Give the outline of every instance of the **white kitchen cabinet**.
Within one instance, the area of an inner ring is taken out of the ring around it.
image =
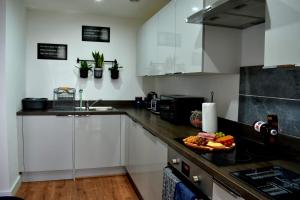
[[[175,40],[176,36],[175,31],[175,0],[174,0],[172,1],[171,1],[157,13],[158,22],[157,29],[157,39],[156,43],[157,47],[157,61],[156,63],[157,67],[155,76],[156,75],[161,75],[174,73],[174,67],[175,59],[174,61],[175,51]]]
[[[23,154],[24,156],[24,172],[40,172],[45,171],[68,170],[73,170],[73,159],[72,155],[73,145],[73,116],[23,116],[23,146],[24,150]]]
[[[75,169],[91,169],[109,167],[115,167],[121,165],[121,126],[121,119],[120,115],[80,115],[75,117]]]
[[[156,45],[157,37],[157,19],[158,21],[157,15],[151,18],[147,21],[143,25],[138,32],[137,49],[137,75],[139,76],[152,75],[157,75],[159,72],[159,67],[157,61],[157,43]]]
[[[300,64],[300,42],[299,38],[300,28],[300,0],[267,0],[265,32],[265,50],[264,65],[268,67],[269,66],[281,65],[286,64]]]
[[[163,169],[167,164],[167,145],[147,131],[141,126],[135,122],[131,121],[129,131],[129,160],[127,168],[128,171],[139,191],[145,200],[150,199],[161,199],[162,193],[163,173]]]
[[[203,42],[202,44],[203,38],[203,25],[199,24],[189,24],[185,22],[186,18],[196,12],[203,8],[203,0],[176,0],[176,31],[175,29],[176,37],[175,60],[175,66],[174,73],[183,73],[202,72],[202,62]]]
[[[234,29],[206,26],[199,24],[189,24],[184,21],[189,16],[203,8],[203,0],[172,0],[141,27],[138,36],[138,50],[137,67],[138,75],[144,76],[147,75],[162,75],[188,73],[238,73],[241,65],[241,39],[242,31]]]
[[[237,195],[230,191],[219,183],[215,182],[213,182],[213,195],[212,200],[243,200],[243,198]]]

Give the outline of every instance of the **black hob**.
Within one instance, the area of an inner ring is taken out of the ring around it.
[[[191,148],[187,147],[204,158],[219,166],[224,166],[238,164],[256,162],[274,160],[279,159],[284,157],[281,152],[279,148],[268,147],[262,144],[258,143],[242,138],[237,138],[235,142],[236,142],[236,146],[234,149],[226,151],[221,151],[209,152]],[[183,138],[176,138],[175,140],[180,143],[184,145]]]
[[[250,185],[263,194],[272,199],[277,200],[282,200],[286,199],[291,200],[300,200],[300,175],[296,173],[286,169],[276,166],[271,167],[254,169],[239,171],[232,173],[233,176],[241,180]]]

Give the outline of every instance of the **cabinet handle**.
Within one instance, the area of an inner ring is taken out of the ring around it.
[[[176,72],[173,74],[183,74],[183,72]]]
[[[75,115],[75,117],[90,117],[90,115]]]
[[[74,115],[67,115],[60,114],[56,115],[56,117],[72,117]]]

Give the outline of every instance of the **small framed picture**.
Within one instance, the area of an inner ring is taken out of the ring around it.
[[[67,60],[67,56],[68,46],[65,44],[60,44],[42,43],[38,43],[37,46],[37,58],[39,59],[56,60]]]
[[[110,28],[108,27],[104,27],[86,26],[82,26],[82,41],[99,42],[110,42]]]

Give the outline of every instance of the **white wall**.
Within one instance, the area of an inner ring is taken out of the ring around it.
[[[73,13],[68,13],[48,12],[33,10],[28,10],[27,27],[26,64],[26,97],[44,97],[53,98],[53,89],[60,86],[65,86],[74,87],[78,90],[81,87],[84,91],[84,98],[88,99],[123,100],[133,100],[135,96],[143,96],[142,85],[142,79],[136,77],[136,32],[141,22],[131,19],[115,18],[92,15]],[[74,67],[77,57],[84,59],[92,59],[91,53],[96,50],[103,52],[106,60],[110,60],[117,59],[120,64],[124,68],[120,70],[120,79],[113,81],[110,78],[109,65],[105,65],[105,70],[102,79],[79,79],[78,69]],[[42,60],[37,60],[37,42],[46,43],[55,43],[68,44],[68,61]],[[111,28],[111,43],[86,42],[81,41],[81,29],[82,25],[101,26],[106,26]]]
[[[4,46],[4,66],[1,67],[1,92],[2,96],[0,104],[1,118],[0,116],[1,126],[1,148],[5,148],[0,154],[6,154],[1,156],[1,165],[6,165],[1,167],[0,172],[1,176],[0,183],[0,191],[4,194],[8,194],[12,193],[15,186],[19,182],[18,165],[18,149],[17,126],[17,120],[16,113],[21,107],[21,100],[24,96],[25,92],[24,82],[24,75],[25,69],[24,65],[25,61],[25,8],[23,0],[6,0],[4,10],[3,7],[3,0],[1,3],[1,14],[5,13],[5,24],[1,26],[1,33],[3,33],[3,27],[5,27],[5,39],[1,38],[1,44],[5,44],[1,48],[0,52],[2,52]],[[3,178],[1,173],[4,173]],[[1,53],[3,57],[3,53]]]
[[[164,77],[160,77],[155,79],[155,90],[160,94],[178,94],[202,96],[210,100],[210,92],[214,91],[215,96],[213,101],[217,103],[217,108],[218,116],[237,121],[238,117],[238,111],[237,113],[238,105],[239,79],[239,75],[235,74],[227,75],[212,75],[204,74],[206,75],[194,76],[180,76]]]
[[[1,159],[0,166],[0,196],[8,191],[9,185],[8,161],[7,135],[6,128],[5,104],[5,100],[4,95],[1,95],[0,100],[0,161]],[[4,78],[5,70],[5,17],[6,19],[5,12],[6,14],[5,9],[6,1],[4,0],[0,0],[0,94],[4,94],[5,90],[5,82]]]

